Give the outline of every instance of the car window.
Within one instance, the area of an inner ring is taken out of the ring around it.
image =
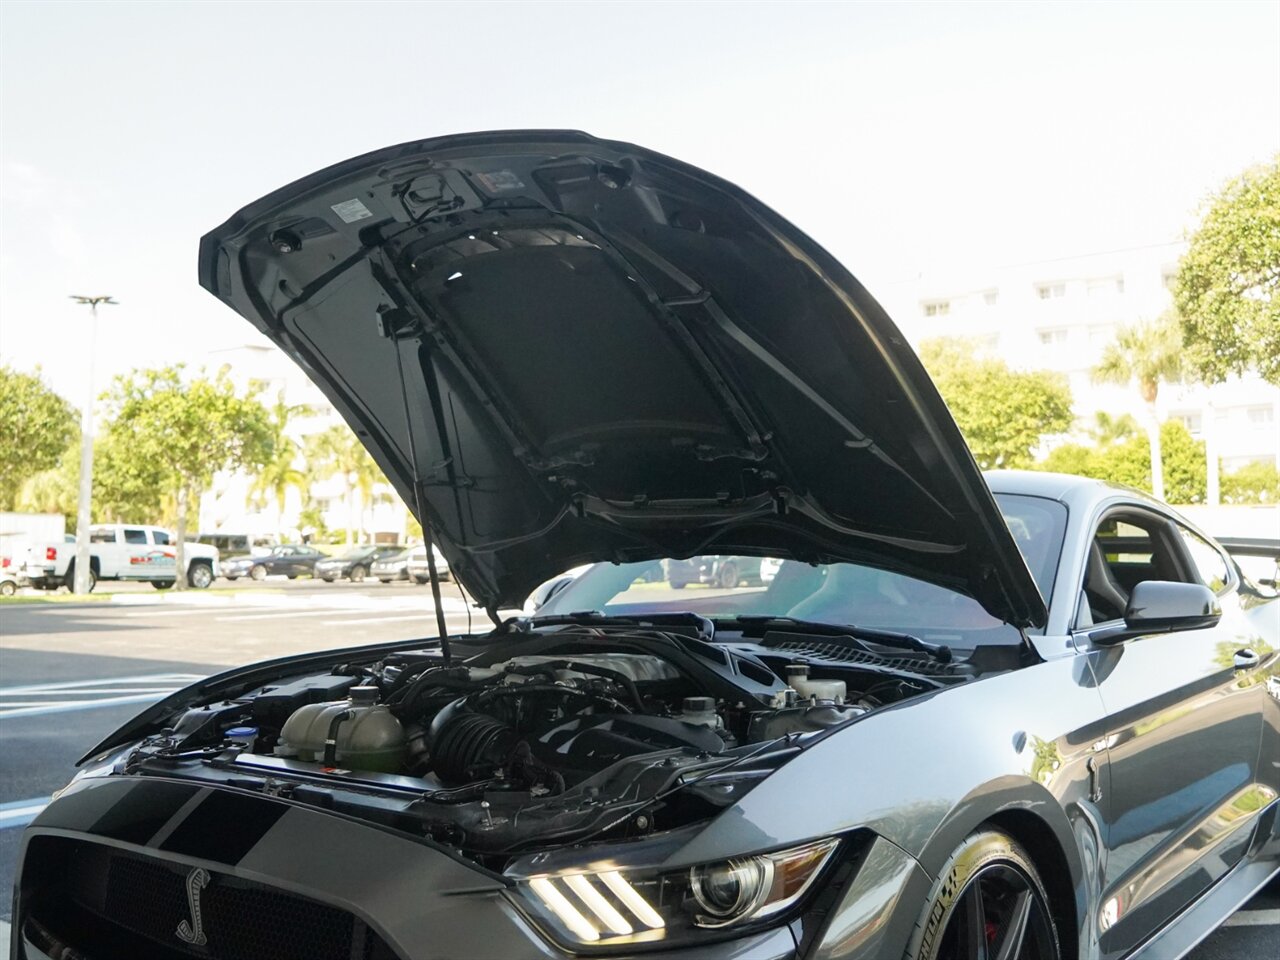
[[[1062,549],[1068,515],[1066,507],[1058,501],[1032,496],[1009,494],[996,494],[995,499],[1029,570],[1046,603],[1052,600],[1056,571]]]
[[[116,543],[116,534],[114,530],[110,529],[91,529],[90,534],[90,543]]]
[[[170,545],[170,535],[165,531],[152,531],[153,542],[158,545]]]
[[[1130,596],[1136,584],[1150,580],[1185,581],[1181,565],[1170,537],[1167,521],[1157,516],[1126,513],[1105,517],[1095,530],[1088,557],[1077,611],[1076,626],[1080,627],[1122,618]]]
[[[124,536],[124,542],[131,544],[147,544],[147,540],[146,531],[139,529],[126,528],[123,532]]]
[[[1220,552],[1204,539],[1179,524],[1177,528],[1201,582],[1217,593],[1222,592],[1229,582],[1229,568],[1225,559]]]

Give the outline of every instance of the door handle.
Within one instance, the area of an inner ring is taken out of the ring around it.
[[[1255,651],[1246,648],[1236,651],[1233,658],[1234,668],[1239,670],[1255,668],[1260,662],[1260,657]]]

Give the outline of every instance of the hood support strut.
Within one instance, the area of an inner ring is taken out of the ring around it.
[[[403,316],[403,312],[393,308],[379,307],[376,319],[379,333],[392,341],[406,422],[412,472],[412,479],[416,513],[420,518],[436,620],[442,653],[446,664],[452,662],[447,624],[443,608],[438,571],[435,561],[431,526],[422,501],[422,483],[419,471],[419,464],[403,365],[402,353],[398,342],[401,331],[396,326],[397,315]]]

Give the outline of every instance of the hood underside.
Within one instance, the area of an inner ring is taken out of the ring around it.
[[[320,171],[251,204],[201,240],[200,282],[279,345],[327,394],[437,541],[455,576],[488,608],[517,605],[545,578],[580,563],[735,553],[875,564],[970,593],[995,615],[1020,627],[1044,622],[1045,606],[958,430],[915,355],[878,304],[840,264],[791,224],[734,186],[699,169],[637,147],[566,131],[524,131],[455,136],[394,146]]]

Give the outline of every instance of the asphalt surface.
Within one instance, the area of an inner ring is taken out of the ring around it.
[[[273,578],[263,583],[237,583],[235,592],[212,591],[161,596],[147,586],[118,587],[112,602],[0,605],[0,921],[9,919],[13,875],[22,827],[72,774],[76,759],[114,728],[172,689],[231,666],[306,651],[437,635],[429,588],[404,583],[359,585]],[[1231,960],[1280,956],[1280,884],[1277,880],[1190,954],[1191,960]],[[466,605],[453,585],[444,585],[443,603],[451,632],[467,629]],[[486,617],[477,610],[472,616],[476,630],[484,629]]]

